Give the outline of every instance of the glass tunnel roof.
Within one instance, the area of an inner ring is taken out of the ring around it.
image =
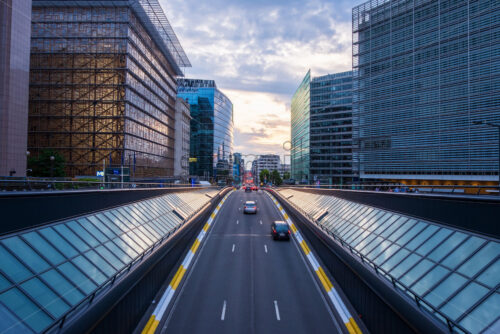
[[[385,277],[391,280],[391,275],[398,282],[397,286],[405,292],[405,287],[471,333],[500,333],[500,243],[496,240],[422,220],[331,196],[314,194],[288,189],[279,191],[281,195],[328,231],[341,239],[363,258],[367,259],[390,275]],[[437,312],[421,304],[442,320],[446,322]]]
[[[25,333],[40,332],[44,330],[85,298],[104,286],[119,272],[139,259],[141,255],[180,226],[184,220],[193,214],[209,201],[218,192],[212,189],[206,189],[188,192],[173,193],[106,210],[17,233],[0,237],[0,318],[0,333]]]

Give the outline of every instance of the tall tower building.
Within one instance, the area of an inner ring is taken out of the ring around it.
[[[28,105],[29,91],[29,58],[31,25],[31,0],[1,0],[0,5],[0,176],[26,176],[27,146]]]

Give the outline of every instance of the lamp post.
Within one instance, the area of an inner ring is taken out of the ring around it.
[[[496,124],[488,122],[484,121],[473,121],[473,124],[476,125],[482,125],[497,128],[498,130],[498,148],[499,152],[498,159],[498,174],[499,182],[498,195],[500,195],[500,124]]]
[[[50,177],[53,178],[53,169],[54,169],[53,167],[55,158],[54,156],[50,156]]]

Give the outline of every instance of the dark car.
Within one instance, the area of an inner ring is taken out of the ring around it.
[[[291,232],[287,223],[283,221],[274,221],[271,226],[271,234],[274,240],[288,240],[289,242],[290,238]]]
[[[252,192],[252,190],[250,186],[246,186],[245,188],[245,192]]]

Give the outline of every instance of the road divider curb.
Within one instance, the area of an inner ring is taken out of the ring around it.
[[[288,215],[280,204],[272,194],[266,192],[278,209],[282,215],[292,231],[293,236],[301,247],[300,247],[317,276],[329,298],[350,334],[362,334],[361,330],[352,316],[336,290],[330,280],[303,238],[297,228],[293,223]]]
[[[140,334],[154,334],[164,314],[185,274],[195,254],[213,222],[221,207],[229,196],[234,190],[226,194],[211,214],[210,217],[202,229],[190,248],[183,261],[179,267],[166,290],[162,296],[145,326]]]

